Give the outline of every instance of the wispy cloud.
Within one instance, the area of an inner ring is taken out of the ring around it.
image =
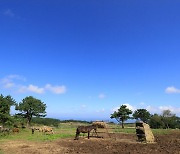
[[[105,109],[103,108],[101,109],[96,111],[97,113],[101,113],[105,112]]]
[[[180,89],[178,89],[173,86],[169,87],[168,86],[165,90],[165,92],[169,94],[174,93],[180,93]]]
[[[26,81],[26,80],[23,76],[17,75],[10,75],[5,77],[1,79],[0,80],[1,85],[2,84],[4,88],[11,88],[16,87],[16,83],[14,82],[21,81]]]
[[[140,105],[143,106],[146,104],[144,102],[140,102]]]
[[[148,107],[147,105],[145,109],[151,113],[154,114],[155,113],[160,114],[164,111],[162,110],[170,110],[172,113],[180,115],[180,108],[179,107],[175,107],[168,105],[170,106],[152,106],[148,105]]]
[[[83,105],[82,103],[81,108],[83,108],[83,109],[87,107],[84,103]]]
[[[158,107],[154,107],[150,105],[146,106],[145,109],[151,113],[159,113],[159,111]]]
[[[1,79],[0,80],[0,84],[1,84],[3,88],[8,89],[14,90],[15,92],[22,93],[32,92],[33,93],[42,94],[48,91],[49,91],[55,94],[62,94],[66,93],[67,90],[66,86],[63,85],[61,86],[58,85],[54,86],[50,84],[46,84],[45,86],[40,87],[36,85],[32,84],[26,85],[24,83],[26,80],[27,79],[22,76],[16,75],[10,75],[5,77]],[[20,82],[22,83],[19,83]]]
[[[22,76],[14,74],[12,75],[7,76],[7,78],[11,79],[15,79],[23,81],[26,81],[26,78]]]
[[[8,9],[3,12],[3,13],[5,16],[14,17],[15,15],[13,11],[10,9]]]
[[[106,95],[102,93],[98,95],[98,98],[103,99],[107,96]]]
[[[170,110],[172,112],[177,114],[180,113],[180,108],[169,106],[160,106],[159,109],[162,113],[163,110]]]
[[[137,110],[135,109],[137,108],[133,106],[128,103],[124,103],[126,104],[122,104],[128,106],[126,107],[133,111]]]
[[[37,86],[31,84],[28,86],[20,86],[18,90],[19,93],[34,92],[33,93],[41,94],[45,92],[44,88],[41,88]]]
[[[53,86],[50,84],[46,84],[45,89],[51,91],[52,93],[61,94],[65,93],[66,91],[66,87],[64,85],[60,86]]]

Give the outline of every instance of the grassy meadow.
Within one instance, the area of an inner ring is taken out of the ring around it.
[[[59,127],[53,128],[54,132],[54,134],[44,134],[41,132],[35,131],[34,135],[33,133],[32,135],[31,129],[20,129],[20,132],[18,133],[11,133],[8,135],[0,134],[0,142],[2,142],[10,140],[24,140],[40,142],[47,141],[51,141],[59,139],[68,138],[74,138],[77,126],[82,125],[89,125],[87,124],[76,122],[70,122],[68,123],[61,123],[60,122]],[[123,130],[120,125],[114,124],[108,124],[108,132],[111,133],[127,133],[134,134],[136,133],[134,125],[130,124],[125,124],[125,128]],[[159,134],[167,134],[174,130],[168,129],[154,129],[152,130],[154,135]],[[99,132],[103,131],[105,129],[98,129]],[[1,150],[0,149],[0,154],[1,154]]]

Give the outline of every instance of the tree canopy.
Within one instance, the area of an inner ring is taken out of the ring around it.
[[[169,110],[163,110],[162,113],[162,120],[164,124],[165,128],[171,128],[176,125],[176,123],[175,125],[177,118],[176,120],[176,115],[174,114]]]
[[[133,117],[138,120],[139,119],[146,123],[147,123],[150,118],[150,114],[149,111],[148,111],[145,109],[137,109],[135,112],[134,110]]]
[[[16,104],[15,100],[9,95],[5,97],[1,94],[0,97],[0,122],[3,124],[1,125],[5,125],[6,123],[11,121],[12,119],[10,115],[10,107]]]
[[[21,116],[22,116],[22,117],[27,119],[27,125],[29,125],[32,119],[32,117],[45,117],[46,115],[46,104],[45,104],[42,102],[40,102],[42,101],[31,96],[25,98],[16,106],[16,110],[18,110],[21,112],[17,114]]]
[[[124,121],[125,121],[130,118],[129,115],[133,113],[132,112],[129,108],[128,109],[126,105],[121,105],[119,109],[117,110],[119,111],[114,111],[113,115],[112,113],[110,117],[110,118],[114,118],[120,123],[122,123],[122,128],[124,128]]]
[[[150,127],[155,129],[164,128],[164,124],[162,120],[162,116],[158,115],[159,114],[155,114],[151,116],[149,123]]]

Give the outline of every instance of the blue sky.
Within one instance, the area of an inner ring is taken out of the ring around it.
[[[148,109],[152,113],[161,113],[162,110],[168,109],[180,116],[180,18],[180,1],[176,0],[172,1],[168,0],[154,0],[148,1],[140,0],[136,1],[132,0],[69,0],[30,0],[25,1],[21,0],[0,0],[0,52],[1,56],[0,65],[0,91],[4,96],[9,94],[19,102],[24,98],[30,95],[42,100],[47,106],[47,113],[48,117],[64,119],[99,120],[105,120],[109,119],[111,113],[121,105],[125,104],[134,110],[140,108]]]

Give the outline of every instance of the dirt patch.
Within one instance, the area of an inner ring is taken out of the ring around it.
[[[67,139],[61,139],[54,141],[42,142],[20,141],[7,141],[1,144],[0,147],[4,152],[6,154],[10,154],[14,153],[19,154],[50,154],[69,153],[76,154],[74,153],[99,154],[120,154],[118,153],[127,154],[135,154],[139,153],[144,154],[167,154],[165,153],[172,154],[180,154],[180,132],[176,132],[176,133],[165,135],[159,135],[155,136],[156,140],[156,144],[148,144],[140,143],[136,141],[136,137],[135,135],[119,133],[117,134],[110,134],[110,137],[107,136],[107,134],[100,134],[100,136],[105,138],[98,138],[92,137],[88,140],[86,137],[82,137],[81,136],[79,140]]]
[[[65,152],[70,153],[88,153],[101,154],[99,153],[108,154],[114,153],[114,154],[118,153],[127,154],[134,154],[138,153],[145,154],[157,154],[161,153],[164,154],[168,153],[173,154],[180,154],[180,133],[174,133],[176,134],[162,135],[156,136],[157,138],[157,142],[153,144],[150,144],[140,143],[136,141],[136,137],[135,135],[123,134],[113,134],[113,137],[110,139],[99,139],[91,138],[90,140],[86,139],[81,139],[78,141],[72,142],[74,141],[59,141],[59,145],[64,146],[62,147],[67,147],[68,151]]]
[[[2,150],[3,150],[5,154],[13,154],[11,153],[20,154],[40,154],[61,153],[65,153],[66,149],[60,146],[58,146],[54,143],[56,142],[38,142],[22,141],[9,141],[4,143],[0,146]]]

